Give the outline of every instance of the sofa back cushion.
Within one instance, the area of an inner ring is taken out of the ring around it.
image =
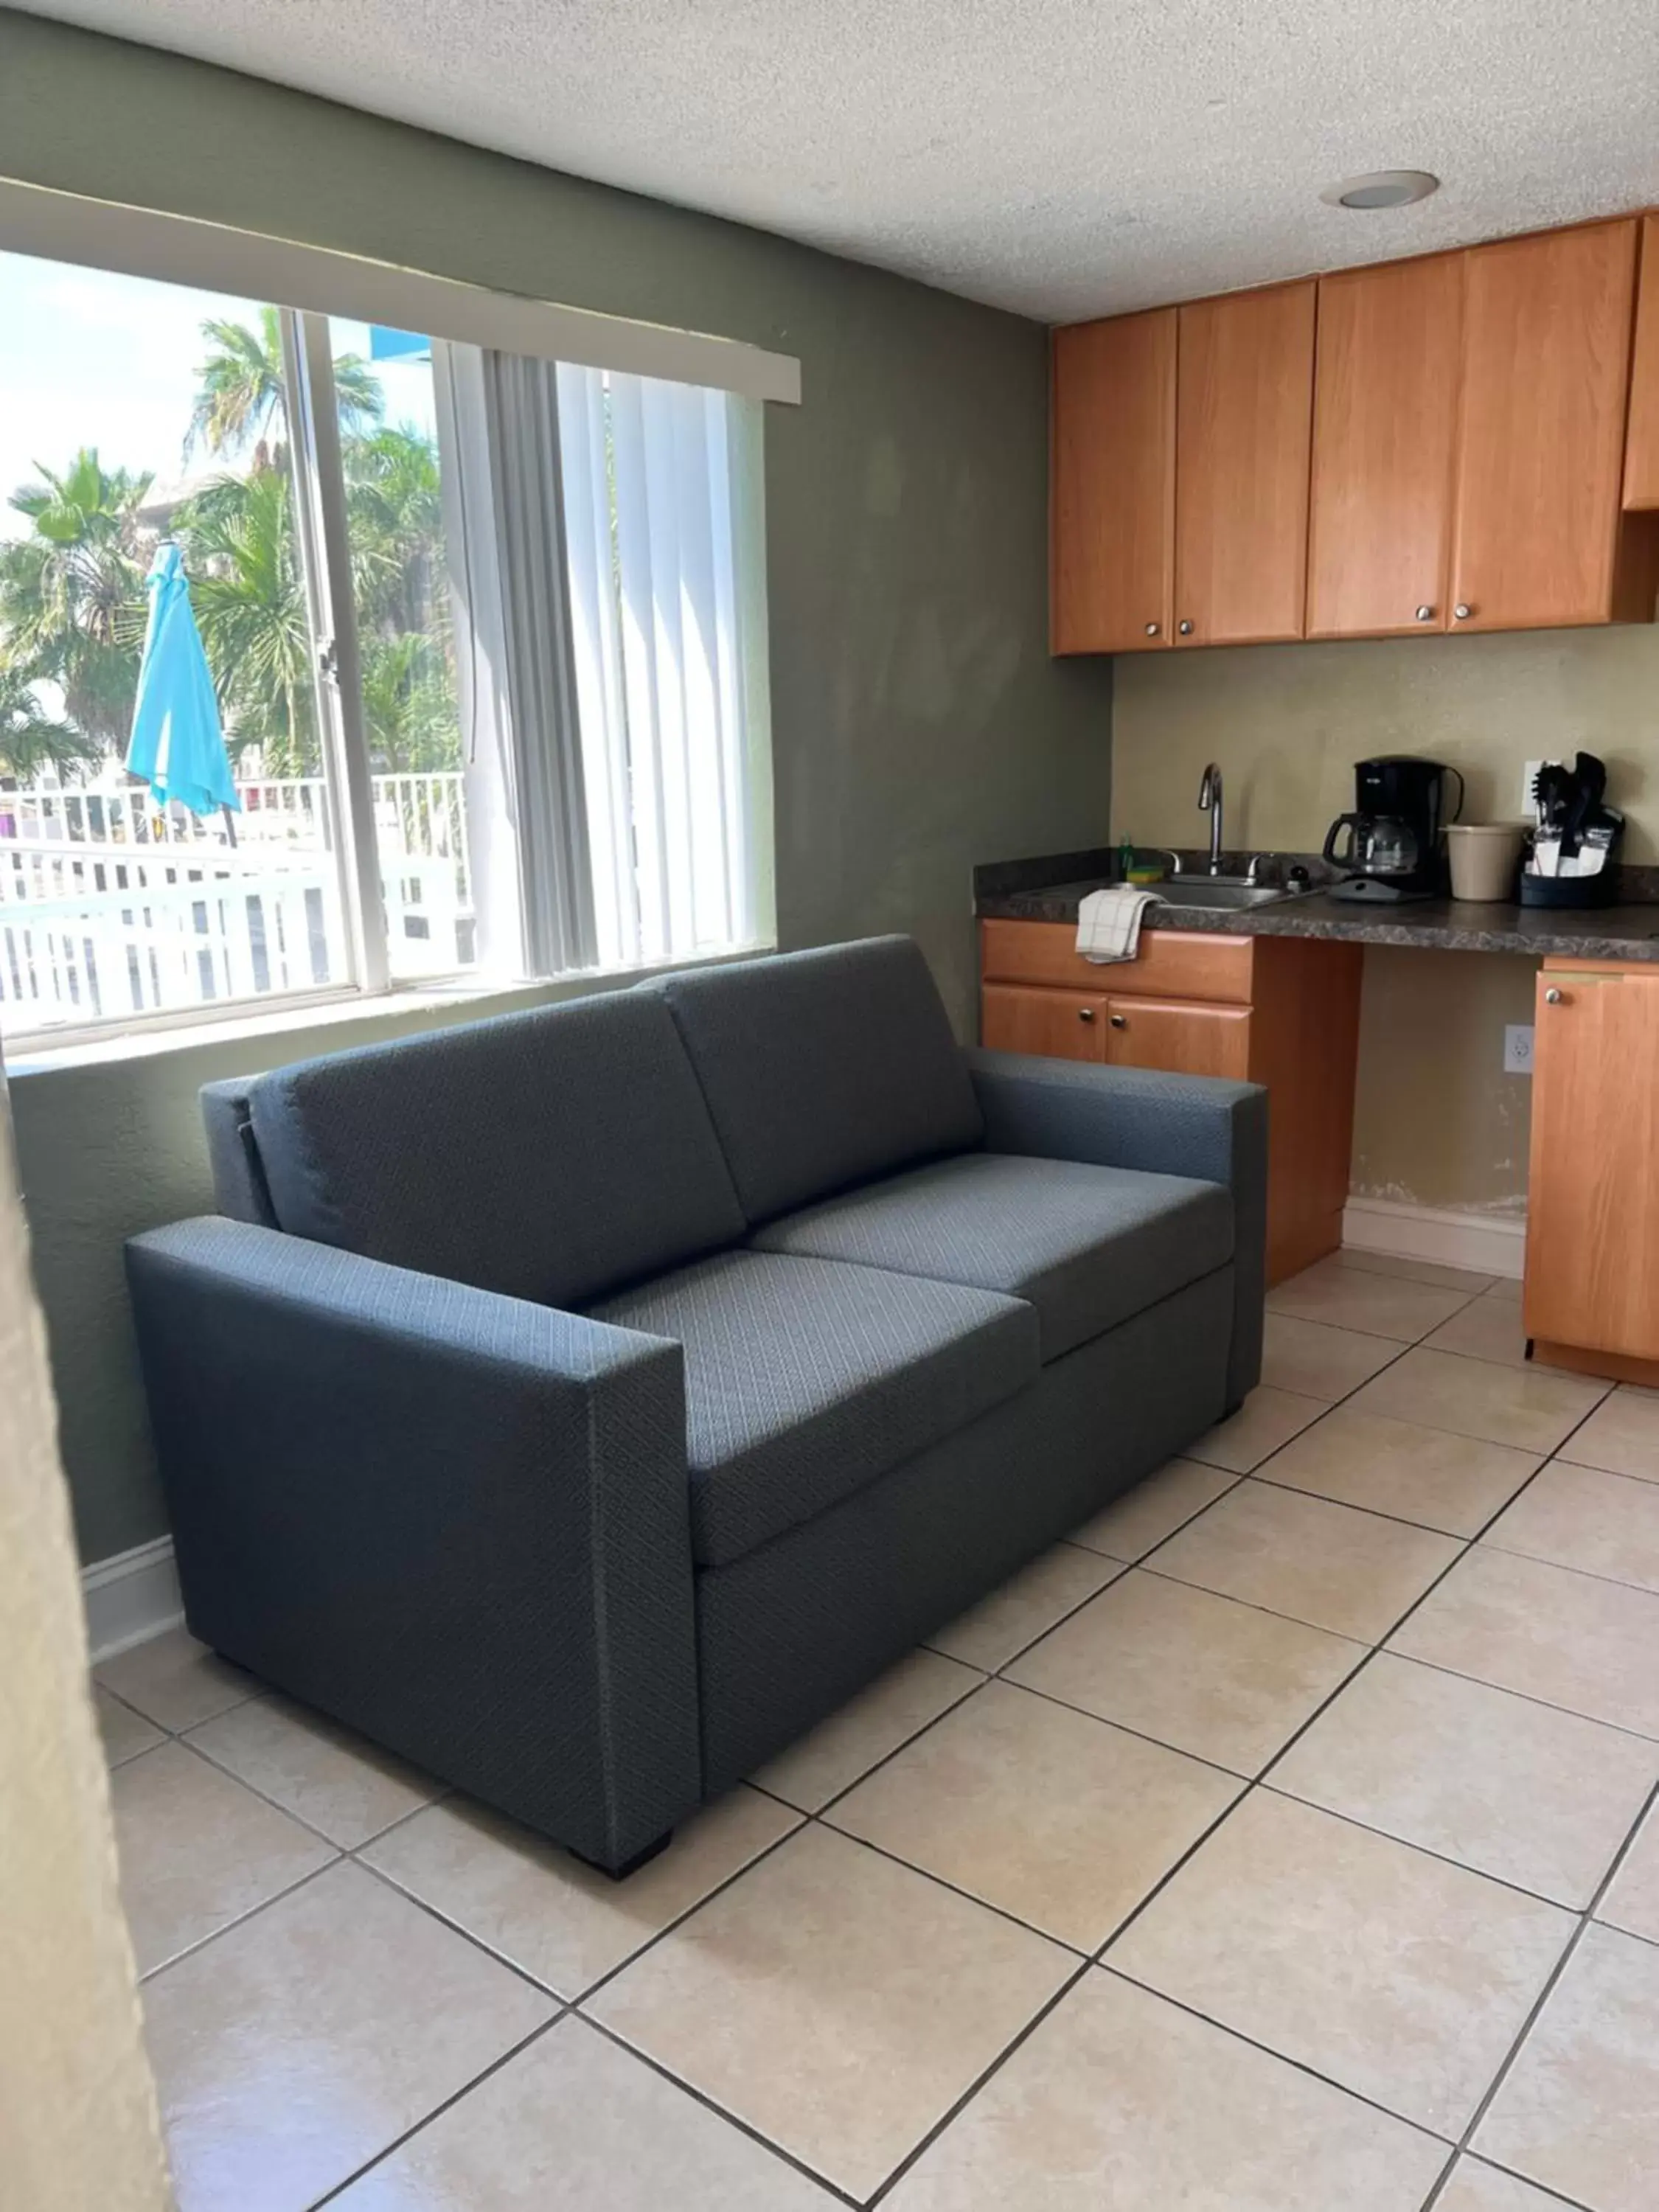
[[[665,978],[644,989],[659,993],[672,1008],[703,1088],[741,1202],[751,1223],[763,1221],[814,1199],[919,1160],[965,1149],[982,1141],[983,1125],[965,1063],[920,949],[908,937],[891,936]]]
[[[556,1306],[573,1306],[742,1237],[746,1225],[696,1079],[672,1018],[660,1000],[627,991],[343,1052],[276,1071],[250,1086],[251,1121],[275,1217],[283,1230],[416,1271]]]

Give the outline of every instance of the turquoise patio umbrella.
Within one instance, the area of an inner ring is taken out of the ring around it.
[[[234,839],[228,812],[241,810],[225,744],[215,688],[192,611],[182,559],[177,546],[168,542],[159,546],[148,578],[149,611],[139,672],[126,769],[148,781],[159,805],[176,799],[200,817],[223,808]]]

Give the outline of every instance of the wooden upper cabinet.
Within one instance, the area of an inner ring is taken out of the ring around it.
[[[1309,549],[1307,635],[1317,637],[1404,634],[1448,628],[1451,620],[1447,595],[1461,354],[1465,256],[1455,253],[1343,272],[1320,279]]]
[[[1455,629],[1496,630],[1600,623],[1653,611],[1629,596],[1620,572],[1620,512],[1638,225],[1633,219],[1553,232],[1468,250],[1466,255],[1465,340],[1451,586]]]
[[[1170,638],[1176,450],[1176,310],[1170,308],[1060,330],[1053,339],[1051,538],[1052,647],[1056,653],[1111,652],[1164,646]]]
[[[1644,217],[1641,232],[1639,277],[1626,443],[1623,504],[1626,510],[1659,509],[1659,215]]]
[[[1177,646],[1293,639],[1304,634],[1316,286],[1312,280],[1186,305],[1179,309],[1175,617]]]

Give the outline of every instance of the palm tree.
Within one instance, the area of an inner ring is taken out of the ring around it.
[[[200,327],[212,349],[198,371],[199,382],[185,446],[186,455],[200,445],[213,453],[232,456],[255,447],[257,465],[269,461],[285,429],[285,400],[279,315],[274,306],[259,308],[258,327],[229,319],[208,319]],[[359,356],[337,356],[333,368],[343,433],[351,434],[379,422],[384,410],[384,395],[379,381]]]
[[[100,757],[102,747],[69,722],[49,713],[41,703],[37,689],[41,679],[19,664],[0,660],[0,774],[26,782],[48,764],[58,769],[90,765]]]
[[[424,632],[406,632],[388,635],[366,635],[362,641],[362,695],[368,744],[376,769],[386,773],[416,773],[452,770],[460,766],[456,702],[450,669],[441,642]]]
[[[0,649],[9,664],[60,689],[69,723],[100,747],[123,745],[129,732],[144,628],[146,550],[137,514],[153,481],[149,476],[103,469],[96,448],[82,448],[61,474],[40,467],[40,480],[14,492],[9,505],[32,525],[27,537],[0,544]]]
[[[191,580],[191,601],[224,717],[227,743],[234,752],[258,745],[266,775],[312,776],[319,768],[307,611],[294,526],[290,481],[286,471],[264,467],[246,477],[222,477],[179,510],[173,526]]]

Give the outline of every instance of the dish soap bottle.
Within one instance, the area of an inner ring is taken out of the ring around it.
[[[1124,884],[1129,883],[1135,864],[1135,849],[1132,840],[1126,833],[1121,838],[1118,850],[1119,881]]]

